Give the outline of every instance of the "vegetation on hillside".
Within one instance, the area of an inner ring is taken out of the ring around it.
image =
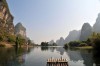
[[[91,36],[85,41],[72,41],[68,43],[65,44],[64,47],[69,47],[67,46],[72,47],[80,47],[91,46],[95,49],[100,50],[100,33],[97,33],[93,32]]]
[[[2,31],[0,31],[0,42],[8,42],[13,43],[17,40],[15,38],[17,37],[14,35],[12,35],[6,32]]]
[[[91,42],[93,47],[95,48],[93,49],[100,50],[100,33],[96,33],[94,32],[90,38],[90,42]]]
[[[18,46],[20,46],[26,44],[26,39],[22,38],[24,37],[12,35],[6,33],[2,33],[1,35],[0,33],[0,43],[4,42],[8,42],[10,44],[16,44],[17,42]],[[0,44],[0,47],[4,47],[4,44]]]
[[[7,41],[11,43],[15,43],[16,39],[16,36],[14,35],[9,35],[7,36],[8,40]]]
[[[16,38],[16,42],[15,43],[17,47],[19,46],[22,47],[20,46],[26,44],[26,40],[22,37],[21,36],[17,36]]]

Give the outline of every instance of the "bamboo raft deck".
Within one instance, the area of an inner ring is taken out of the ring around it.
[[[55,59],[51,58],[47,60],[47,65],[45,66],[68,66],[68,62],[65,58],[64,60],[62,57],[59,59]]]

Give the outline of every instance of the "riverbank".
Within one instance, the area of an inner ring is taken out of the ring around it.
[[[0,42],[0,47],[8,48],[12,48],[16,45],[15,44],[7,42]],[[32,45],[28,45],[24,44],[26,45],[21,45],[22,48],[30,47],[30,48],[34,46]],[[18,47],[20,47],[19,45]]]
[[[77,49],[93,49],[93,47],[91,46],[85,46],[81,47],[74,47]]]
[[[15,45],[7,42],[0,42],[0,47],[9,48],[11,48]]]

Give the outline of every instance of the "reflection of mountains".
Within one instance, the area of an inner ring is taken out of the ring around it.
[[[66,50],[62,47],[58,47],[56,50],[60,52],[61,55],[63,55],[65,51]]]
[[[81,55],[84,61],[85,66],[93,66],[94,61],[93,63],[93,57],[92,59],[93,55],[91,50],[83,50],[85,51],[81,51]]]
[[[70,49],[66,51],[66,55],[68,55],[70,59],[70,61],[76,62],[80,61],[79,60],[84,62],[82,63],[86,65],[84,66],[93,66],[93,62],[94,64],[92,56],[93,54],[92,55],[92,50],[83,50],[75,49],[77,50],[73,49]],[[45,51],[48,50],[46,51],[51,50],[49,51],[54,52],[55,49],[56,51],[60,52],[60,55],[63,55],[65,51],[66,50],[62,47],[58,47],[52,48],[54,47],[47,47],[49,48],[45,47],[47,48],[42,47],[41,50]]]
[[[94,49],[93,52],[93,59],[96,65],[96,66],[100,66],[100,50],[96,49]]]
[[[41,50],[44,51],[48,51],[48,50],[52,52],[56,51],[55,50],[59,52],[60,52],[61,55],[63,55],[65,51],[63,47],[41,47]]]
[[[78,62],[76,61],[83,60],[85,65],[88,66],[93,66],[93,64],[92,53],[90,51],[90,53],[86,50],[87,51],[75,50],[68,50],[67,53],[71,61]],[[64,48],[60,47],[61,48],[57,48],[57,52],[58,50],[62,56],[63,55],[65,51]]]
[[[86,66],[93,66],[93,61],[92,54],[91,50],[75,50],[77,51],[73,50],[75,51],[69,50],[68,49],[68,54],[70,58],[70,60],[74,61],[75,62],[80,61],[78,60],[83,60],[85,65]]]
[[[70,58],[70,60],[77,61],[79,60],[83,60],[81,55],[79,51],[75,51],[69,50],[67,52]]]

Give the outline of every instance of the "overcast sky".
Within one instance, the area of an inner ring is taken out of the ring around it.
[[[43,41],[48,41],[52,40],[52,39],[56,41],[58,39],[61,37],[67,37],[67,36],[69,32],[70,31],[76,29],[76,30],[80,30],[83,24],[83,23],[87,22],[91,24],[89,25],[93,25],[95,22],[99,12],[100,12],[100,4],[99,0],[7,0],[9,7],[11,12],[14,17],[14,25],[18,23],[19,22],[20,22],[26,27],[27,31],[27,36],[31,38],[36,43],[41,43]]]

